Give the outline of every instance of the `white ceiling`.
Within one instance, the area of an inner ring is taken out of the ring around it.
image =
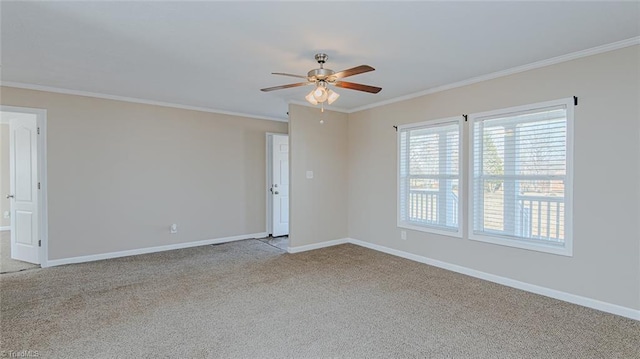
[[[377,71],[352,77],[348,80],[384,88],[377,96],[339,88],[338,109],[349,110],[482,75],[634,37],[640,35],[640,2],[320,2],[1,2],[2,81],[128,97],[285,120],[289,101],[302,101],[309,88],[303,87],[263,93],[260,88],[296,82],[295,78],[270,75],[272,71],[304,74],[317,65],[312,56],[317,52],[325,52],[330,56],[326,67],[337,71],[362,64],[372,65]]]

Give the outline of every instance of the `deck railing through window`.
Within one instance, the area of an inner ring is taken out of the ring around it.
[[[535,196],[525,195],[517,195],[518,204],[517,225],[521,236],[526,238],[547,240],[555,242],[563,242],[565,237],[564,218],[565,214],[564,201],[564,197]]]
[[[414,222],[420,222],[426,224],[437,224],[439,211],[438,203],[439,191],[436,189],[410,189],[409,194],[409,221]],[[452,225],[457,225],[458,221],[458,198],[456,194],[452,192],[451,194],[452,202],[450,206],[452,212],[451,219],[453,221]]]
[[[518,205],[516,220],[519,235],[525,238],[546,240],[556,242],[564,242],[564,197],[557,197],[521,195],[517,196]],[[439,191],[432,189],[410,189],[409,194],[409,221],[425,223],[425,224],[438,223],[438,203]],[[458,199],[454,192],[453,197],[453,219],[457,222]]]
[[[437,199],[439,191],[430,189],[410,189],[409,194],[409,221],[414,222],[422,222],[428,224],[432,223],[437,225],[438,221],[438,214]]]

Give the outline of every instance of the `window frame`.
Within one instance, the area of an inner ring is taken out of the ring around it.
[[[463,116],[450,117],[400,125],[397,128],[396,140],[397,160],[396,176],[397,182],[396,194],[397,206],[397,227],[424,232],[459,238],[463,238],[463,229],[465,219],[463,207],[465,189],[463,169],[464,153],[463,141],[464,133],[464,125]],[[402,162],[401,137],[403,130],[424,127],[436,127],[439,125],[456,123],[458,126],[458,186],[457,217],[458,225],[456,230],[448,230],[438,226],[412,224],[402,220],[402,213],[401,200],[402,196],[401,189],[401,160]]]
[[[565,98],[557,100],[543,102],[476,113],[468,114],[468,144],[469,148],[467,153],[468,169],[467,179],[468,191],[468,209],[467,218],[468,238],[471,240],[518,248],[572,257],[573,253],[573,179],[574,173],[573,169],[574,161],[574,98]],[[535,240],[530,240],[520,237],[515,237],[497,234],[493,235],[474,233],[475,188],[474,165],[475,152],[474,143],[474,126],[477,121],[496,116],[504,116],[516,113],[538,110],[556,106],[565,106],[566,110],[566,172],[564,188],[565,234],[563,246],[556,245]]]

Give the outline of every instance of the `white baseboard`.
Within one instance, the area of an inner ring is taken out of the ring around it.
[[[198,241],[172,244],[168,245],[144,248],[114,252],[99,254],[66,258],[46,261],[48,262],[42,265],[42,268],[62,265],[88,262],[107,259],[159,252],[170,250],[188,248],[192,247],[223,243],[247,239],[259,238],[263,238],[267,236],[266,232],[249,234],[220,238]]]
[[[386,247],[355,239],[348,238],[347,242],[353,244],[411,260],[467,275],[492,282],[537,294],[583,306],[609,313],[618,315],[632,319],[640,320],[640,310],[629,308],[597,300],[544,287],[500,276],[487,273],[461,266],[410,253]]]
[[[0,226],[0,231],[9,231],[11,230],[11,226]]]
[[[289,246],[287,250],[289,254],[290,253],[298,253],[318,249],[326,247],[332,246],[349,243],[349,238],[343,238],[339,239],[322,242],[313,244],[294,247]]]

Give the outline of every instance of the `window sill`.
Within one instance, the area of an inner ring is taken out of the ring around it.
[[[423,232],[446,236],[460,238],[462,238],[462,234],[460,228],[457,230],[445,230],[434,227],[415,225],[410,223],[402,222],[398,222],[396,227],[407,229]]]
[[[494,244],[511,247],[546,253],[570,257],[574,256],[570,240],[565,240],[564,246],[558,246],[542,243],[536,243],[532,241],[514,239],[510,238],[494,236],[481,235],[470,233],[468,238],[471,240]]]

